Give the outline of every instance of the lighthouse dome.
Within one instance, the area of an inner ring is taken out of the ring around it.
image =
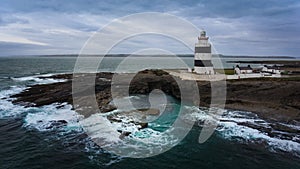
[[[202,37],[206,37],[206,31],[202,30],[204,31],[201,31],[200,36]]]

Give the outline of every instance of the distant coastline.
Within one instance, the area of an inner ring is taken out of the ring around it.
[[[213,54],[213,57],[228,58],[236,58],[234,59],[241,58],[254,58],[261,59],[265,58],[272,59],[272,58],[277,59],[297,59],[297,57],[287,56],[259,56],[241,55],[229,55],[217,54]],[[126,54],[107,54],[109,55],[105,55],[105,57],[125,57],[129,56],[136,57],[143,57],[147,56],[148,57],[163,57],[161,56],[167,57],[171,57],[174,55],[153,54],[155,55],[148,54],[150,55],[144,55]],[[0,56],[1,57],[77,57],[80,55],[78,54],[57,54],[53,55],[23,55],[17,56],[19,55],[11,56]],[[176,54],[176,56],[181,57],[194,57],[194,55],[192,54]],[[91,57],[97,57],[102,56],[104,55],[88,54],[86,55],[82,55],[80,56]]]

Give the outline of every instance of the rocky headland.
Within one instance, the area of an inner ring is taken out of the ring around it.
[[[286,131],[294,130],[280,124],[290,124],[299,126],[300,122],[300,79],[296,78],[262,78],[258,79],[251,79],[229,80],[225,81],[227,85],[226,90],[227,94],[225,108],[230,109],[248,111],[255,113],[262,119],[268,122],[276,124],[274,126],[277,130]],[[61,79],[67,79],[67,81],[58,83],[48,84],[34,85],[22,92],[11,97],[15,98],[14,103],[29,106],[39,106],[48,105],[54,103],[66,103],[73,104],[72,91],[72,74],[62,74],[53,76],[50,78]],[[129,93],[133,95],[138,94],[147,94],[155,89],[159,89],[179,100],[181,99],[180,91],[177,83],[178,79],[183,87],[189,88],[189,81],[185,81],[176,78],[161,70],[145,70],[137,74],[130,83]],[[114,74],[102,72],[96,74],[95,83],[95,92],[99,110],[102,112],[108,112],[117,108],[111,103],[112,99],[111,88],[111,80]],[[206,107],[210,106],[211,98],[211,84],[207,81],[198,81],[197,83],[199,88],[200,100],[200,106]],[[195,92],[191,91],[190,98],[189,100],[192,104]],[[142,124],[143,128],[147,126],[146,124]],[[299,131],[291,131],[294,133],[299,133]],[[265,128],[266,132],[272,132]],[[81,76],[89,76],[88,74]]]

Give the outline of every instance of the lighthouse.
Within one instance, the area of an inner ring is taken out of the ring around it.
[[[204,31],[202,31],[200,35],[200,37],[198,37],[198,43],[195,44],[194,63],[194,72],[195,72],[199,74],[203,74],[210,75],[215,74],[212,62],[211,61],[212,57],[211,50],[211,45],[208,41],[209,37],[206,36],[206,32]]]

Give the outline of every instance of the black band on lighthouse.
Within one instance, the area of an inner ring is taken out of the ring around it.
[[[194,60],[194,66],[201,67],[212,67],[213,65],[211,61],[212,60]]]

